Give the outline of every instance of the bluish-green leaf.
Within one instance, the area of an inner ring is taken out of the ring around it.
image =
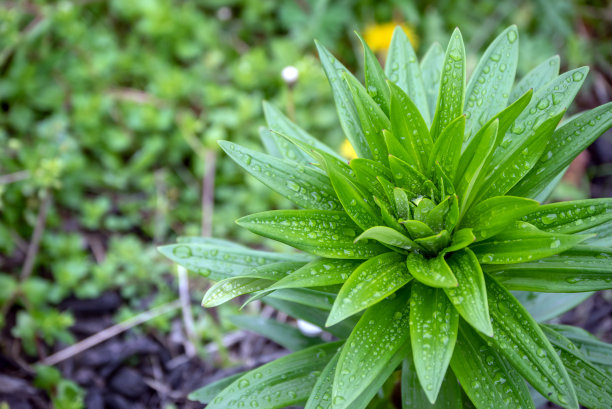
[[[429,286],[439,288],[457,287],[458,283],[450,268],[442,255],[434,258],[427,258],[418,253],[410,253],[406,258],[406,264],[410,273],[416,279],[422,283]]]
[[[228,409],[241,408],[247,405],[251,407],[264,407],[270,409],[282,408],[306,401],[317,379],[318,375],[332,357],[340,345],[340,341],[307,348],[276,360],[246,373],[224,389],[206,408],[211,409]]]
[[[441,74],[439,94],[437,100],[435,114],[433,118],[431,129],[431,136],[434,143],[441,134],[443,129],[453,120],[463,113],[465,93],[466,67],[466,63],[465,50],[462,37],[459,29],[455,29],[452,35],[447,48],[443,65],[443,69]]]
[[[311,262],[291,273],[287,276],[279,280],[267,289],[314,287],[336,285],[344,283],[350,275],[361,263],[361,261],[355,260],[329,259],[319,259]]]
[[[483,242],[476,243],[470,247],[474,252],[482,264],[512,264],[533,261],[554,255],[570,249],[589,237],[584,235],[570,235],[544,232],[525,222],[518,222],[513,226],[507,227],[505,231]]]
[[[579,305],[594,294],[592,293],[545,293],[537,292],[511,291],[515,297],[524,307],[537,322],[544,322],[558,317]]]
[[[368,260],[355,269],[340,290],[328,318],[326,325],[332,325],[377,303],[386,297],[392,294],[410,281],[412,277],[409,273],[405,263],[405,256],[395,252],[389,252]]]
[[[394,298],[383,301],[368,309],[360,319],[341,351],[334,379],[332,399],[334,403],[333,409],[345,409],[360,396],[378,376],[382,372],[395,369],[406,356],[410,349],[405,346],[409,343],[409,310],[408,291],[403,291]]]
[[[506,196],[496,196],[483,201],[472,207],[462,220],[461,226],[471,228],[478,241],[491,237],[501,232],[512,225],[523,216],[531,212],[539,206],[538,202],[533,200],[520,197]]]
[[[536,92],[554,79],[559,75],[560,59],[558,55],[549,58],[533,69],[522,78],[513,89],[510,95],[509,102],[513,102],[530,89]]]
[[[253,268],[272,263],[285,261],[308,262],[313,258],[307,255],[294,253],[276,253],[251,250],[245,248],[203,244],[196,242],[159,246],[158,251],[171,260],[183,266],[189,270],[198,273],[215,281],[219,281],[227,278],[250,273]]]
[[[411,290],[410,307],[410,336],[413,354],[413,359],[419,380],[430,402],[435,403],[450,361],[456,341],[459,317],[456,310],[446,296],[443,290],[426,286],[420,283],[414,283]]]
[[[487,295],[485,285],[484,276],[478,261],[472,252],[468,248],[454,253],[448,258],[447,262],[455,277],[458,283],[457,287],[445,289],[446,294],[458,312],[472,327],[489,336],[493,335],[488,308]]]
[[[584,150],[600,136],[612,126],[612,102],[583,113],[562,126],[552,135],[544,153],[531,171],[512,189],[512,193],[517,195],[536,198],[555,178],[560,173]]]
[[[230,157],[252,175],[270,188],[303,208],[327,210],[338,210],[342,208],[328,177],[320,171],[291,162],[285,161],[263,153],[255,151],[227,141],[219,141],[219,144]]]
[[[317,42],[315,42],[319,55],[320,60],[330,84],[336,107],[342,128],[345,134],[353,146],[359,157],[368,158],[372,158],[366,139],[360,126],[359,117],[352,100],[352,95],[348,85],[343,79],[343,75],[352,75],[327,49]]]
[[[427,125],[417,107],[414,103],[398,86],[389,81],[391,96],[391,109],[390,113],[391,129],[393,135],[400,143],[410,157],[414,166],[422,172],[426,170],[427,163],[433,144]]]
[[[469,326],[462,322],[460,328],[455,347],[455,352],[450,363],[452,369],[464,390],[477,409],[487,409],[491,408],[500,409],[504,408],[511,409],[535,409],[525,382],[513,367],[493,348],[485,343]]]
[[[486,277],[486,285],[488,296],[489,311],[491,315],[494,336],[485,340],[491,345],[495,347],[532,386],[551,401],[565,408],[572,409],[578,409],[578,403],[572,383],[560,359],[536,322],[518,301],[505,289],[492,278]]]
[[[524,216],[522,220],[531,224],[544,231],[569,234],[578,233],[594,227],[612,220],[612,198],[604,198],[602,199],[591,199],[554,203],[544,205]]]
[[[496,114],[505,108],[513,85],[518,59],[518,31],[516,26],[512,25],[505,30],[490,44],[472,73],[467,88],[465,105],[466,123],[465,132],[468,136],[475,133],[483,126]]]
[[[236,222],[241,226],[255,233],[290,245],[301,250],[323,257],[347,259],[367,259],[387,251],[386,248],[376,243],[364,242],[353,243],[360,231],[359,227],[343,212],[316,210],[279,210],[258,213],[241,218]]]
[[[532,262],[516,264],[487,266],[486,271],[493,276],[508,289],[517,290],[562,293],[585,292],[603,290],[612,288],[612,250],[605,247],[577,246],[563,253]]]
[[[425,54],[420,64],[421,73],[426,96],[429,113],[429,117],[433,118],[436,108],[436,104],[439,92],[441,76],[443,68],[445,53],[443,48],[438,42],[433,43]],[[428,125],[430,125],[432,121],[427,121]]]
[[[548,326],[569,339],[580,351],[585,358],[596,364],[609,367],[612,366],[612,344],[607,343],[600,340],[592,334],[581,328],[568,325],[553,325],[549,324]]]
[[[417,58],[411,43],[401,27],[396,27],[393,33],[385,64],[385,72],[387,77],[407,94],[417,107],[426,123],[430,123],[430,115],[426,92],[426,88],[424,87],[422,75]],[[441,51],[441,58],[443,58],[443,51]]]
[[[358,183],[364,187],[373,195],[378,197],[383,200],[387,198],[385,191],[377,179],[379,177],[383,177],[389,179],[393,178],[392,177],[390,170],[378,162],[367,159],[357,158],[350,161],[350,166],[353,170]]]

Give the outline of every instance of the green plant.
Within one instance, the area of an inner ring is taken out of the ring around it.
[[[255,233],[287,244],[305,253],[267,253],[208,239],[184,238],[180,243],[161,247],[160,251],[179,264],[219,282],[208,290],[202,304],[213,307],[242,294],[255,293],[247,302],[264,297],[269,305],[328,329],[339,341],[317,344],[246,373],[213,384],[193,395],[213,408],[254,407],[276,408],[306,402],[306,408],[345,408],[392,407],[394,384],[401,384],[402,408],[432,407],[521,408],[535,407],[525,380],[545,398],[565,408],[604,408],[612,405],[612,380],[609,375],[612,347],[600,345],[607,360],[593,360],[577,329],[563,329],[537,322],[509,290],[525,290],[540,293],[578,293],[612,288],[611,248],[601,246],[612,225],[612,199],[595,199],[541,205],[573,158],[612,125],[612,102],[559,123],[586,77],[586,66],[558,75],[559,58],[548,59],[514,85],[518,51],[518,31],[513,25],[500,34],[485,52],[467,84],[464,44],[459,30],[454,31],[446,52],[435,44],[419,64],[404,32],[396,29],[384,71],[365,43],[365,87],[323,47],[318,45],[320,58],[332,88],[342,127],[359,156],[348,164],[331,149],[296,126],[269,105],[264,106],[270,131],[261,135],[269,155],[223,141],[219,144],[243,169],[303,209],[266,211],[241,218],[236,223]]]

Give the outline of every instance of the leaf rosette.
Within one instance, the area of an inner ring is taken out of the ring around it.
[[[300,209],[266,211],[241,218],[236,223],[255,233],[287,244],[302,252],[276,254],[249,250],[219,240],[185,238],[182,243],[161,247],[162,252],[178,263],[219,280],[205,295],[203,305],[213,306],[247,293],[297,317],[328,329],[340,342],[313,346],[222,384],[213,384],[205,391],[211,398],[210,408],[238,407],[248,401],[254,407],[277,408],[305,402],[307,408],[364,408],[372,401],[383,399],[378,391],[393,383],[393,373],[400,367],[403,407],[429,407],[524,408],[535,407],[525,380],[543,397],[565,408],[612,406],[610,371],[577,350],[572,341],[555,328],[541,326],[512,291],[568,293],[588,292],[612,288],[611,250],[606,235],[612,228],[612,199],[597,199],[541,205],[573,158],[612,125],[612,102],[560,123],[587,74],[585,66],[559,75],[559,59],[548,59],[515,85],[518,50],[518,30],[512,25],[491,43],[466,84],[466,57],[461,33],[455,29],[445,53],[439,45],[432,46],[420,63],[401,28],[395,31],[384,70],[364,41],[365,86],[318,43],[320,59],[332,89],[342,129],[359,157],[349,161],[296,125],[270,104],[263,104],[269,130],[261,134],[267,154],[224,141],[219,146],[244,169],[272,189],[295,203]],[[274,385],[274,396],[266,391],[266,385]]]

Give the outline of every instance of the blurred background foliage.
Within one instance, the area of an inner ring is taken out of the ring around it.
[[[519,77],[552,54],[559,53],[564,68],[590,65],[593,70],[577,102],[582,109],[609,101],[612,70],[612,10],[608,1],[498,1],[440,0],[434,7],[429,1],[275,0],[77,0],[73,1],[5,0],[0,5],[0,270],[0,299],[5,335],[20,339],[27,354],[39,354],[41,346],[73,342],[73,316],[60,306],[67,297],[93,298],[108,290],[118,291],[125,302],[117,320],[176,298],[176,286],[168,264],[161,263],[154,244],[173,241],[177,235],[198,235],[210,224],[212,235],[262,246],[253,235],[238,230],[233,221],[244,214],[291,205],[243,172],[219,153],[215,140],[228,139],[250,147],[259,146],[258,131],[264,124],[261,101],[268,100],[317,137],[338,148],[343,140],[328,86],[314,50],[313,38],[326,45],[354,71],[359,72],[361,50],[353,31],[364,32],[382,55],[390,39],[390,27],[403,23],[421,56],[435,40],[445,45],[453,27],[461,27],[472,67],[485,44],[508,25],[517,23],[521,37]],[[197,335],[207,340],[230,324],[206,318]],[[214,211],[202,208],[202,181],[214,179]],[[300,76],[295,86],[283,82],[280,71],[288,65],[297,67]],[[562,188],[561,195],[589,197],[589,183]],[[591,176],[612,174],[611,168],[589,170]],[[157,330],[166,331],[168,319],[153,322]],[[41,243],[33,248],[38,223]]]

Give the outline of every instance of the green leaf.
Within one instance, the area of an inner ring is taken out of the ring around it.
[[[459,317],[455,309],[442,290],[426,286],[415,282],[412,286],[410,302],[410,336],[413,353],[413,359],[419,380],[430,402],[435,403],[452,355],[457,335]]]
[[[474,189],[481,177],[481,172],[487,160],[493,149],[497,135],[499,120],[494,120],[490,125],[485,128],[474,137],[472,143],[461,157],[455,179],[455,184],[457,187],[457,193],[460,203],[459,209],[460,217],[462,217],[477,193]],[[462,163],[465,163],[465,168],[462,168]],[[474,147],[473,152],[470,148]]]
[[[361,263],[361,261],[355,260],[329,259],[321,259],[310,262],[292,273],[273,284],[268,289],[294,288],[328,286],[335,285],[344,283],[349,276]]]
[[[577,246],[563,253],[542,259],[534,262],[517,264],[487,266],[486,271],[493,276],[508,289],[558,293],[567,293],[603,290],[612,288],[612,250],[604,247]]]
[[[389,169],[378,162],[366,159],[357,158],[350,161],[350,166],[354,171],[357,181],[369,191],[373,195],[383,199],[387,197],[384,189],[378,181],[377,178],[381,176],[388,179],[392,179],[392,175]],[[386,157],[384,161],[388,161]]]
[[[273,291],[268,297],[279,299],[292,302],[306,306],[315,308],[326,311],[330,311],[334,302],[335,296],[335,292],[328,292],[317,289],[317,290],[305,288],[289,288],[287,289],[281,289]]]
[[[405,250],[420,249],[414,242],[404,235],[389,227],[383,226],[375,226],[365,231],[354,240],[357,241],[367,239],[372,239],[384,244],[397,247]]]
[[[390,98],[389,93],[389,89],[386,83],[386,76],[376,56],[369,47],[362,37],[356,33],[363,46],[364,52],[364,60],[365,82],[368,94],[376,103],[384,113],[387,117],[389,113],[389,102]]]
[[[420,221],[414,220],[400,220],[400,222],[405,228],[413,239],[417,239],[432,236],[435,234],[431,228],[426,224]]]
[[[297,328],[288,324],[279,322],[273,319],[256,316],[242,315],[232,315],[228,317],[230,322],[238,327],[261,335],[292,351],[298,351],[324,342],[319,338],[315,338],[306,336]]]
[[[391,227],[397,231],[403,234],[405,230],[403,229],[402,225],[398,223],[393,214],[389,204],[384,201],[374,197],[375,202],[381,210],[381,216],[383,220],[386,225]]]
[[[299,158],[301,162],[311,163],[309,152],[296,152],[292,145],[287,145],[287,141],[278,138],[277,134],[286,135],[293,139],[298,140],[305,144],[310,146],[315,149],[321,150],[337,158],[342,160],[342,157],[333,149],[309,134],[290,120],[274,106],[264,101],[263,103],[264,113],[268,126],[272,132],[272,137],[276,143],[277,147],[281,152],[283,156],[290,160],[294,161]]]
[[[436,108],[436,104],[439,92],[441,76],[443,68],[445,55],[444,49],[442,47],[439,43],[435,42],[430,47],[423,58],[420,64],[424,89],[426,94],[429,114],[430,119],[434,115]],[[432,123],[428,120],[426,120],[428,124]]]
[[[417,408],[422,409],[462,409],[461,389],[452,371],[447,371],[443,381],[435,403],[431,404],[420,384],[413,359],[410,355],[403,361],[401,381],[402,401],[402,409],[409,409]]]
[[[360,230],[358,226],[343,212],[316,210],[279,210],[258,213],[243,217],[235,222],[241,226],[255,233],[290,245],[298,249],[323,257],[349,259],[367,259],[387,251],[385,247],[375,243],[363,242],[353,243]]]
[[[461,115],[450,122],[442,131],[439,138],[436,141],[431,152],[427,169],[432,174],[434,170],[434,163],[438,162],[443,170],[449,177],[454,178],[458,167],[465,130],[465,115]]]
[[[393,188],[393,200],[395,204],[396,212],[399,218],[406,219],[410,219],[411,213],[410,201],[407,194],[405,190],[400,188]]]
[[[248,149],[227,141],[218,141],[219,145],[234,161],[267,186],[303,208],[327,210],[338,210],[342,208],[328,177],[318,170],[302,166],[292,162],[281,160],[269,155]]]
[[[524,409],[531,408],[536,409],[524,381],[514,368],[493,348],[487,345],[469,326],[462,322],[459,327],[459,333],[450,365],[464,390],[477,409],[493,408]]]
[[[426,170],[427,163],[433,144],[427,125],[417,107],[409,97],[397,86],[393,82],[388,82],[391,94],[391,107],[390,111],[391,129],[394,137],[398,139],[400,143],[411,159],[410,163],[414,163],[416,168],[422,171]]]
[[[549,324],[548,326],[560,334],[568,338],[580,351],[585,358],[596,364],[604,366],[612,366],[612,344],[600,341],[599,339],[584,329],[568,325],[553,325]]]
[[[549,139],[563,115],[565,111],[562,111],[555,116],[545,119],[539,127],[537,127],[529,137],[524,139],[521,144],[514,144],[515,150],[504,150],[505,154],[499,157],[496,157],[499,147],[504,145],[504,139],[493,153],[485,167],[488,177],[484,178],[479,186],[479,193],[477,197],[476,202],[492,197],[497,196],[504,195],[525,176],[538,160],[542,154],[547,144]],[[505,139],[509,133],[506,133]]]
[[[482,264],[511,264],[537,260],[557,254],[567,250],[573,247],[590,236],[582,235],[571,235],[543,232],[528,223],[522,222],[517,222],[515,226],[507,227],[505,231],[493,237],[486,241],[477,243],[470,247],[474,252]]]
[[[208,404],[224,389],[236,380],[245,374],[245,372],[241,372],[236,374],[220,379],[211,383],[192,392],[188,396],[189,400],[197,401],[203,404]]]
[[[350,335],[341,351],[334,378],[332,399],[334,403],[334,409],[345,409],[360,396],[377,377],[382,372],[394,370],[406,356],[409,351],[406,346],[409,342],[409,312],[408,291],[403,291],[394,298],[383,301],[368,309],[361,318]]]
[[[589,362],[586,358],[569,339],[547,326],[542,325],[542,330],[556,349],[568,373],[576,391],[579,403],[591,409],[607,409],[612,407],[612,379],[604,372]]]
[[[448,197],[428,212],[425,223],[433,229],[433,230],[438,232],[446,228],[446,229],[451,230],[454,226],[457,220],[457,197],[453,195]]]
[[[472,135],[483,126],[496,114],[505,108],[513,85],[518,59],[518,33],[516,25],[512,25],[505,30],[490,44],[472,73],[467,87],[465,108],[466,120],[466,135]]]
[[[327,320],[326,326],[332,325],[379,302],[399,289],[409,282],[412,278],[407,269],[404,260],[404,256],[395,252],[389,252],[368,260],[355,269],[340,290]]]
[[[450,268],[447,264],[442,255],[429,259],[418,253],[409,253],[406,259],[406,264],[411,275],[420,282],[431,287],[441,288],[456,287],[458,283]]]
[[[360,228],[365,229],[383,224],[382,219],[370,199],[364,196],[358,188],[347,178],[339,173],[331,172],[330,177],[333,186],[346,212],[350,217]]]
[[[425,196],[431,193],[427,191],[426,182],[429,180],[413,166],[390,154],[389,158],[389,162],[395,183],[400,187],[405,188],[409,191],[415,194]]]
[[[192,236],[178,236],[176,241],[183,244],[190,243],[198,244],[209,245],[220,247],[229,247],[235,249],[240,249],[247,250],[248,248],[241,244],[233,242],[228,240],[210,237]]]
[[[277,280],[296,270],[304,265],[304,263],[298,262],[282,262],[262,266],[254,269],[247,274],[236,277],[231,277],[216,283],[207,291],[202,301],[202,305],[206,307],[214,307],[226,302],[241,295],[258,291],[266,288],[272,284]]]
[[[557,317],[579,305],[594,294],[592,293],[543,293],[533,292],[513,291],[512,293],[515,297],[525,308],[536,321],[541,322],[549,320]]]
[[[565,73],[535,92],[527,108],[521,113],[496,149],[492,156],[491,163],[494,167],[505,158],[517,151],[522,151],[525,146],[525,141],[532,139],[535,134],[540,133],[542,124],[557,116],[561,117],[563,112],[568,108],[582,84],[588,71],[588,67],[582,67]]]
[[[371,159],[372,155],[369,149],[367,141],[360,126],[359,116],[353,102],[351,92],[347,83],[342,78],[343,75],[352,75],[327,49],[315,41],[320,60],[330,84],[335,103],[342,129],[354,148],[359,157]]]
[[[457,251],[462,249],[468,246],[474,242],[476,238],[470,228],[464,228],[457,231],[453,234],[452,240],[450,246],[443,250],[443,254]]]
[[[361,83],[351,75],[344,74],[343,78],[348,84],[361,126],[362,132],[367,142],[372,155],[373,159],[382,163],[387,163],[387,149],[382,136],[383,129],[389,129],[391,124],[386,115],[368,93]]]
[[[313,258],[307,255],[294,253],[275,253],[251,250],[245,248],[203,244],[196,242],[159,246],[158,251],[171,260],[193,272],[197,273],[214,281],[219,281],[231,277],[247,274],[255,267],[259,267],[266,264],[285,261],[308,262]]]
[[[393,207],[391,207],[395,212],[395,208],[394,204],[395,200],[395,196],[394,192],[395,186],[385,178],[380,176],[377,176],[377,180],[380,184],[381,185],[383,190],[384,190],[385,196],[391,205]],[[391,178],[388,179],[392,179],[392,176]]]
[[[565,408],[578,409],[578,402],[570,379],[560,359],[536,322],[518,301],[505,289],[493,279],[486,277],[485,281],[488,295],[489,311],[491,315],[494,336],[486,339],[488,343],[493,346],[508,359],[513,366],[532,386],[551,401]]]
[[[252,407],[263,407],[271,409],[282,408],[306,401],[317,379],[313,372],[321,371],[329,361],[341,343],[335,342],[308,348],[281,358],[250,371],[236,380],[222,391],[207,407],[207,409],[226,409],[241,408],[247,403]]]
[[[559,75],[560,59],[558,55],[549,58],[530,71],[519,81],[510,94],[509,102],[513,102],[530,89],[536,92],[554,79]]]
[[[434,142],[435,142],[442,132],[443,129],[453,120],[463,113],[465,93],[466,67],[466,63],[465,50],[462,37],[459,29],[455,29],[449,42],[446,52],[440,81],[441,85],[437,101],[435,113],[431,128],[431,136]]]
[[[472,207],[461,222],[461,226],[472,228],[473,232],[476,237],[477,242],[493,236],[505,230],[508,226],[512,226],[518,220],[523,216],[531,212],[539,206],[539,203],[533,200],[520,197],[506,196],[496,196],[483,201]]]
[[[383,130],[383,137],[385,141],[387,148],[388,152],[393,152],[393,155],[407,163],[416,163],[418,162],[416,158],[413,153],[409,150],[408,145],[405,141],[400,141],[397,136],[393,133],[387,130]]]
[[[487,296],[484,277],[482,270],[474,254],[469,249],[465,249],[452,254],[447,261],[448,265],[452,271],[458,282],[458,286],[454,288],[446,288],[445,291],[447,296],[461,316],[473,327],[484,334],[491,336],[493,335],[488,308]]]
[[[612,101],[579,115],[559,128],[552,136],[542,156],[528,175],[512,189],[513,194],[534,198],[548,186],[555,178],[561,172],[584,150],[600,136],[612,126]]]
[[[442,230],[437,234],[432,236],[415,239],[414,241],[427,252],[431,255],[435,255],[439,253],[450,244],[450,235],[447,230]]]
[[[531,224],[544,231],[569,234],[578,233],[612,220],[612,198],[604,198],[602,199],[591,199],[548,204],[544,205],[524,216],[522,220]]]
[[[263,127],[259,127],[259,133],[260,139],[264,147],[266,152],[272,156],[279,158],[283,158],[283,154],[281,152],[276,141],[278,136],[273,134],[273,133],[270,129]]]
[[[387,77],[401,89],[405,92],[418,108],[426,123],[430,123],[430,115],[426,92],[424,87],[422,75],[415,52],[408,38],[401,27],[396,27],[393,33],[385,64],[385,72]],[[443,57],[443,52],[441,49],[441,60]]]
[[[331,398],[332,392],[333,380],[340,354],[338,351],[328,363],[321,373],[317,380],[307,401],[304,409],[331,409],[333,404]]]

